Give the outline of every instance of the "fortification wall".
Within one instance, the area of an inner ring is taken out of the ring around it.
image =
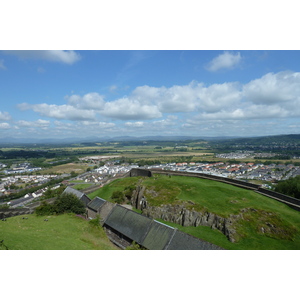
[[[130,170],[128,176],[131,177],[143,176],[144,177],[152,177],[152,172],[150,170],[142,169],[134,168]]]
[[[274,191],[269,190],[262,188],[258,188],[256,191],[256,192],[266,196],[274,199],[281,202],[286,204],[292,208],[296,210],[300,211],[300,200],[296,198],[291,197],[286,195],[281,194]]]
[[[20,215],[29,214],[31,214],[35,211],[31,209],[27,209],[23,208],[25,209],[1,209],[0,212],[0,219],[3,219]]]

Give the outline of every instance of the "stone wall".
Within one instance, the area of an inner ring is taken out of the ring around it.
[[[25,209],[1,209],[0,212],[0,219],[3,219],[20,215],[28,214],[32,214],[34,211],[33,209],[29,209],[23,208]]]
[[[150,170],[142,169],[134,168],[132,169],[131,169],[129,173],[129,177],[135,177],[139,176],[146,177],[152,177],[152,172]]]

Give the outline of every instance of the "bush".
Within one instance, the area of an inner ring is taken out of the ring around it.
[[[124,201],[124,197],[123,192],[119,191],[114,191],[111,197],[112,200],[117,203],[120,204]]]
[[[53,205],[50,204],[45,201],[42,201],[41,205],[40,206],[36,208],[35,213],[39,216],[50,215],[54,213],[54,209]]]
[[[94,227],[100,227],[100,217],[98,214],[96,218],[89,221],[89,225],[90,224]]]
[[[37,215],[43,215],[60,214],[67,213],[84,214],[85,212],[85,206],[75,195],[66,193],[62,193],[64,194],[59,195],[53,204],[50,204],[45,201],[43,201],[41,205],[37,207],[35,211]]]
[[[64,193],[59,196],[58,196],[53,205],[54,207],[54,211],[58,214],[68,213],[83,214],[85,213],[85,206],[83,202],[78,199],[75,195],[68,193]]]

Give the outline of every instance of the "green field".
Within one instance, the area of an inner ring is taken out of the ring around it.
[[[166,223],[171,226],[176,227],[185,232],[218,245],[227,249],[300,249],[300,212],[294,210],[284,204],[270,198],[263,196],[252,191],[240,188],[216,181],[191,177],[177,176],[168,177],[155,175],[153,178],[146,178],[136,177],[120,179],[114,181],[93,193],[89,194],[90,199],[98,196],[110,201],[113,191],[122,191],[129,186],[140,185],[146,186],[145,196],[148,203],[152,206],[159,206],[165,204],[185,204],[187,209],[199,211],[203,212],[207,211],[222,217],[227,218],[231,215],[241,214],[242,209],[247,209],[247,212],[243,213],[243,218],[237,222],[237,231],[240,237],[237,243],[232,243],[219,231],[205,226],[191,227],[184,227],[177,224]],[[260,232],[261,228],[267,224],[273,224],[278,229],[276,234],[264,234]],[[254,209],[253,213],[248,209]]]
[[[34,215],[19,216],[8,218],[6,222],[0,222],[0,240],[4,240],[4,245],[10,250],[112,250],[117,249],[109,240],[101,227],[92,226],[89,222],[72,214],[67,214],[47,217],[37,216],[33,214]],[[21,219],[26,216],[29,219]],[[45,217],[48,221],[44,221]]]
[[[87,188],[91,186],[92,186],[92,184],[82,183],[78,184],[75,185],[71,187],[78,190],[82,190]]]

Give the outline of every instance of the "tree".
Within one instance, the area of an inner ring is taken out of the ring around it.
[[[300,199],[300,176],[297,176],[284,181],[279,182],[275,188],[275,191],[286,195]]]
[[[69,213],[84,214],[85,212],[85,206],[83,202],[74,195],[69,193],[64,193],[57,197],[57,198],[53,204],[54,208],[54,211],[58,214]]]
[[[50,204],[45,201],[43,201],[41,205],[37,207],[35,211],[37,215],[43,215],[62,214],[67,213],[84,214],[85,212],[85,206],[83,202],[78,199],[75,195],[68,193],[64,193],[60,195],[59,195],[52,205]]]

